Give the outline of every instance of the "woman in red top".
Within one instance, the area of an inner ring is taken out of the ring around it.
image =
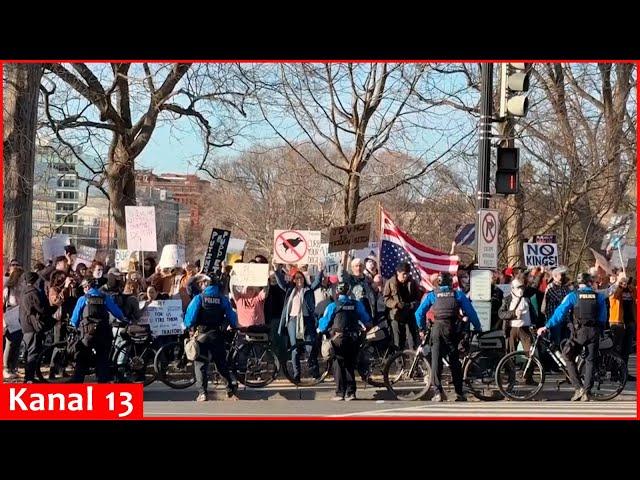
[[[265,326],[265,321],[264,306],[267,295],[267,291],[268,287],[243,287],[233,286],[233,295],[235,300],[238,319],[238,325],[242,328],[260,329]]]

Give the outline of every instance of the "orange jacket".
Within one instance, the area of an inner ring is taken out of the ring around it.
[[[612,325],[620,325],[624,324],[621,298],[623,293],[621,289],[617,288],[613,294],[609,298],[610,307],[609,314],[609,323]],[[635,289],[629,289],[635,304],[636,300],[636,293]],[[634,314],[633,315],[632,323],[635,323],[635,307],[633,310]],[[627,319],[627,323],[629,323],[629,319]]]

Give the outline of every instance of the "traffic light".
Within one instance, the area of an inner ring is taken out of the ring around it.
[[[527,113],[529,102],[527,96],[527,92],[529,88],[530,64],[526,63],[503,63],[501,73],[500,117],[504,118],[508,116],[515,117],[525,117]]]
[[[496,193],[506,195],[515,194],[519,193],[519,148],[514,148],[498,147],[497,152]]]

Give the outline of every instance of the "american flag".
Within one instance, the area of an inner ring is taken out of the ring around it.
[[[412,277],[421,285],[428,290],[432,289],[430,278],[431,274],[449,271],[453,276],[457,273],[459,257],[436,250],[418,242],[396,226],[383,209],[381,215],[381,251],[380,255],[381,271],[383,278],[388,279],[395,275],[397,265],[402,262],[406,262],[410,264]]]

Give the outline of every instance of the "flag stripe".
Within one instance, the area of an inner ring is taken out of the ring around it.
[[[405,242],[403,238],[396,235],[390,230],[385,229],[383,238],[393,241],[397,240],[401,246],[408,250],[410,250],[417,259],[421,261],[435,264],[446,265],[457,264],[459,258],[456,256],[451,256],[447,254],[435,255],[430,253],[426,253]]]
[[[390,278],[394,275],[397,264],[404,261],[409,263],[412,276],[425,288],[432,289],[430,278],[431,274],[442,272],[449,272],[455,275],[457,271],[459,258],[423,245],[398,228],[383,210],[381,216],[382,232],[380,256],[381,264],[381,272],[384,278]]]

